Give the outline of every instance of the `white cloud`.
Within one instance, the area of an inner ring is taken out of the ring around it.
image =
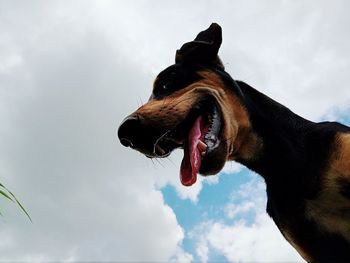
[[[205,184],[213,185],[219,183],[220,178],[220,174],[230,174],[236,173],[240,172],[244,167],[238,163],[234,162],[227,162],[223,169],[218,175],[208,176],[202,176],[198,175],[196,184],[195,184],[190,187],[186,187],[181,184],[179,177],[179,166],[181,162],[182,155],[183,155],[182,151],[175,151],[171,156],[169,160],[159,160],[160,163],[154,163],[157,167],[155,175],[156,177],[156,184],[157,188],[161,188],[168,184],[174,187],[178,195],[182,199],[188,199],[195,203],[198,201],[199,194]],[[169,166],[172,170],[168,173],[167,177],[164,168]]]
[[[202,262],[208,262],[208,258],[209,250],[208,243],[207,239],[203,238],[201,238],[199,242],[197,244],[196,249],[196,253]]]
[[[224,167],[221,171],[221,173],[226,174],[231,174],[240,172],[243,168],[243,167],[245,167],[240,164],[236,162],[232,161],[228,162],[227,162]]]
[[[203,184],[206,179],[200,176],[197,177],[197,182],[190,187],[183,186],[180,181],[179,173],[179,169],[183,153],[180,151],[175,151],[172,155],[168,160],[159,160],[160,163],[156,164],[157,168],[154,174],[157,188],[161,188],[167,185],[172,185],[175,189],[178,195],[182,199],[188,199],[195,203],[198,201],[198,196],[202,188]],[[170,167],[171,170],[165,169]]]
[[[186,187],[182,185],[179,179],[178,172],[179,168],[173,165],[181,163],[181,155],[183,154],[178,151],[172,155],[170,163],[165,161],[163,165],[169,165],[176,170],[172,170],[170,176],[164,176],[164,172],[162,173],[156,173],[157,178],[156,180],[157,184],[157,188],[161,188],[168,184],[174,187],[178,195],[182,199],[190,199],[193,203],[197,203],[200,192],[205,184],[211,185],[220,183],[220,174],[231,174],[237,173],[242,170],[243,166],[238,163],[234,162],[228,162],[224,167],[221,172],[217,175],[203,177],[203,176],[198,175],[196,184],[195,184],[190,187]]]
[[[192,262],[193,260],[193,256],[191,254],[184,252],[180,247],[174,257],[173,257],[168,261],[173,262]]]
[[[301,3],[289,1],[284,1],[279,4],[270,5],[260,2],[253,6],[251,12],[255,15],[249,18],[258,23],[232,24],[237,31],[236,38],[230,38],[224,43],[225,53],[229,52],[230,56],[222,56],[225,63],[225,57],[231,57],[227,68],[236,78],[243,79],[258,89],[300,114],[313,120],[318,119],[334,106],[343,107],[349,104],[349,99],[347,86],[348,76],[347,72],[350,67],[347,47],[350,43],[350,35],[343,25],[349,19],[343,8],[350,3],[341,0],[336,3],[325,1],[311,1],[307,3]],[[245,16],[248,14],[240,12],[239,16]]]
[[[228,218],[234,218],[239,214],[245,213],[252,210],[255,206],[255,203],[251,202],[246,202],[242,204],[237,204],[233,203],[227,204],[225,208],[225,213]]]
[[[143,91],[151,82],[132,60],[128,60],[128,54],[120,50],[123,33],[112,39],[90,19],[95,13],[89,4],[74,5],[52,2],[48,5],[10,6],[2,11],[3,17],[13,22],[2,26],[2,33],[9,41],[1,43],[10,51],[0,55],[9,58],[2,68],[0,76],[1,96],[1,117],[0,138],[1,181],[17,194],[31,215],[34,223],[30,224],[18,210],[6,203],[0,204],[6,212],[6,222],[1,222],[3,246],[0,260],[29,261],[83,260],[96,261],[134,260],[141,261],[166,261],[173,258],[190,261],[192,256],[182,250],[181,243],[184,237],[183,229],[178,225],[174,212],[164,202],[161,192],[154,187],[156,178],[152,164],[142,156],[120,146],[115,135],[117,126],[125,115],[137,106],[138,99],[129,87]],[[169,170],[164,168],[164,174],[173,174]]]
[[[298,254],[287,242],[283,237],[272,220],[265,211],[266,201],[264,183],[253,178],[251,181],[241,186],[239,191],[232,193],[232,203],[226,204],[226,217],[232,221],[232,224],[225,223],[221,220],[217,221],[209,221],[201,223],[191,231],[190,236],[197,244],[196,252],[201,261],[208,262],[212,250],[224,255],[230,262],[279,262],[283,261],[294,262],[304,262]],[[252,223],[244,217],[238,220],[238,216],[244,215],[248,210],[254,213]]]
[[[279,262],[283,261],[298,262],[303,262],[303,260],[295,251],[284,239],[271,219],[265,214],[259,214],[254,224],[250,226],[246,225],[244,222],[240,221],[230,226],[220,223],[214,223],[210,228],[206,237],[210,245],[215,249],[223,253],[230,262],[259,262],[263,261],[270,262]]]
[[[33,226],[18,215],[18,211],[3,203],[8,220],[1,223],[1,260],[160,260],[191,260],[192,256],[180,249],[184,234],[172,210],[165,203],[158,188],[167,184],[174,185],[181,197],[196,201],[203,185],[202,178],[194,187],[186,188],[180,185],[178,175],[181,153],[172,157],[174,164],[164,161],[162,165],[154,164],[139,154],[123,148],[117,142],[115,131],[122,119],[149,96],[152,81],[156,73],[173,62],[176,49],[215,20],[223,26],[224,42],[220,53],[228,71],[233,77],[244,80],[305,116],[315,118],[324,115],[330,108],[347,106],[349,101],[347,84],[349,64],[348,55],[349,37],[347,8],[349,1],[313,1],[306,3],[283,1],[278,4],[273,1],[208,1],[152,2],[144,0],[137,3],[117,1],[34,1],[19,3],[2,1],[0,28],[0,155],[1,179],[18,195],[32,215],[34,222]],[[206,244],[224,252],[229,259],[244,258],[249,246],[257,246],[250,258],[256,258],[266,244],[257,234],[273,235],[277,232],[270,220],[258,212],[253,226],[243,222],[229,225],[214,221],[205,228],[206,238],[197,252],[205,260],[209,250]],[[226,210],[232,216],[257,210],[235,204]],[[240,168],[230,163],[223,172],[237,172]],[[208,182],[216,183],[218,177],[211,177]],[[243,237],[241,241],[233,238],[237,234]],[[278,243],[277,235],[270,240]],[[229,244],[235,245],[231,253]]]

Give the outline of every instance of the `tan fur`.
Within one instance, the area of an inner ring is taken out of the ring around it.
[[[249,160],[255,157],[258,153],[262,146],[262,141],[252,130],[248,115],[246,110],[240,102],[238,98],[229,91],[227,92],[225,85],[222,82],[219,76],[212,72],[208,71],[203,71],[198,73],[204,79],[202,83],[216,89],[221,90],[221,96],[223,97],[221,101],[219,101],[225,120],[225,133],[223,139],[227,141],[229,148],[229,154],[226,160],[244,159]],[[230,127],[226,126],[230,123]]]
[[[281,230],[281,231],[288,242],[296,249],[303,259],[309,262],[311,261],[311,257],[296,243],[295,243],[293,238],[291,234],[287,231]]]
[[[198,100],[202,96],[209,95],[215,98],[221,110],[224,120],[222,139],[226,144],[228,148],[227,156],[225,156],[226,160],[234,160],[239,158],[247,160],[254,158],[262,146],[262,142],[252,131],[251,125],[246,111],[236,96],[226,88],[218,75],[210,71],[202,71],[198,73],[203,79],[160,100],[152,100],[138,109],[135,113],[141,118],[146,117],[148,125],[158,126],[160,122],[164,128],[169,130],[174,128],[187,116]]]
[[[323,184],[322,190],[317,199],[308,201],[306,203],[306,216],[318,222],[321,227],[330,232],[334,232],[339,234],[350,241],[350,200],[341,194],[341,182],[347,181],[350,182],[350,134],[338,134],[326,170],[322,184]]]
[[[222,160],[253,160],[258,157],[260,152],[264,146],[261,138],[253,131],[246,108],[244,107],[235,93],[228,89],[217,74],[208,70],[206,71],[196,72],[201,76],[201,80],[196,82],[169,95],[159,100],[155,99],[151,100],[146,104],[139,108],[135,113],[149,125],[155,127],[161,125],[164,130],[172,130],[185,119],[202,98],[210,97],[215,99],[223,118],[221,136],[221,144],[225,146],[218,157]],[[342,183],[350,183],[350,134],[338,133],[333,144],[333,149],[329,149],[330,155],[322,173],[321,189],[316,199],[309,200],[305,200],[305,217],[315,222],[319,228],[318,231],[339,234],[350,242],[350,199],[342,193]],[[293,236],[293,227],[287,226],[280,231],[305,260],[310,261],[313,260],[302,247],[298,243],[297,236]]]
[[[339,133],[337,137],[336,142],[336,150],[335,148],[333,154],[331,157],[331,169],[342,177],[350,182],[350,134]]]

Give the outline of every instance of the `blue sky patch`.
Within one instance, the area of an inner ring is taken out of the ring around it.
[[[203,181],[203,187],[198,197],[198,202],[195,203],[188,199],[181,199],[178,195],[173,187],[169,185],[161,189],[165,201],[173,210],[176,215],[178,223],[185,230],[185,237],[183,241],[183,246],[184,250],[192,254],[195,261],[200,260],[195,253],[196,247],[196,241],[187,235],[194,228],[204,222],[209,221],[221,222],[229,225],[238,220],[243,219],[249,224],[253,222],[255,217],[254,211],[249,212],[237,215],[233,218],[228,218],[225,213],[225,206],[233,202],[238,205],[246,200],[242,199],[238,193],[241,186],[249,182],[254,178],[258,181],[263,181],[259,175],[253,175],[247,168],[243,168],[240,172],[231,174],[225,173],[221,173],[219,176],[219,183],[215,184],[209,184]],[[209,249],[209,261],[226,261],[225,257],[213,249]]]
[[[182,244],[185,251],[193,255],[195,261],[201,260],[196,253],[196,247],[198,240],[189,236],[189,233],[197,226],[204,222],[220,222],[226,225],[231,225],[239,220],[243,220],[248,225],[254,223],[256,212],[253,208],[230,218],[225,212],[225,208],[228,204],[239,205],[247,201],[247,198],[242,197],[239,193],[242,186],[250,182],[262,183],[263,179],[258,175],[254,174],[245,167],[240,172],[234,173],[220,173],[218,184],[209,184],[204,181],[202,189],[198,197],[198,202],[195,203],[188,199],[181,199],[176,192],[173,186],[168,185],[161,189],[165,201],[173,210],[176,215],[178,222],[185,231],[185,237]],[[209,246],[208,261],[227,262],[227,260],[223,254]],[[340,122],[346,125],[350,125],[350,109],[341,112],[335,111],[332,115]],[[262,190],[257,189],[257,193],[260,195]],[[327,120],[327,116],[321,119]]]

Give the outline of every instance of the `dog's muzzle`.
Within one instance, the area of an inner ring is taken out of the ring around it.
[[[167,134],[164,129],[161,125],[150,125],[147,120],[135,113],[124,119],[119,128],[117,134],[121,144],[126,147],[129,147],[138,151],[151,158],[156,157],[164,157],[168,156],[173,149],[177,147],[177,145],[169,143],[161,148],[158,142]]]
[[[141,126],[140,121],[138,116],[127,116],[121,124],[118,130],[118,137],[120,141],[120,142],[123,146],[128,147],[134,148],[137,143],[137,131],[141,132],[140,131]]]

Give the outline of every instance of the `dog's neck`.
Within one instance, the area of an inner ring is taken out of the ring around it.
[[[291,189],[291,184],[299,184],[304,180],[305,174],[310,173],[317,175],[318,171],[314,171],[312,163],[316,160],[325,159],[327,151],[322,149],[327,149],[332,141],[331,134],[319,134],[318,124],[307,120],[297,115],[284,106],[280,104],[246,84],[238,81],[237,84],[241,91],[241,99],[248,113],[251,124],[251,132],[249,139],[255,138],[255,145],[260,145],[254,153],[252,157],[237,156],[236,160],[264,177],[267,183],[267,188],[271,184],[285,185],[287,189]],[[325,140],[321,141],[322,145],[315,145],[314,138],[318,140],[324,136]],[[312,183],[306,182],[306,187]]]

